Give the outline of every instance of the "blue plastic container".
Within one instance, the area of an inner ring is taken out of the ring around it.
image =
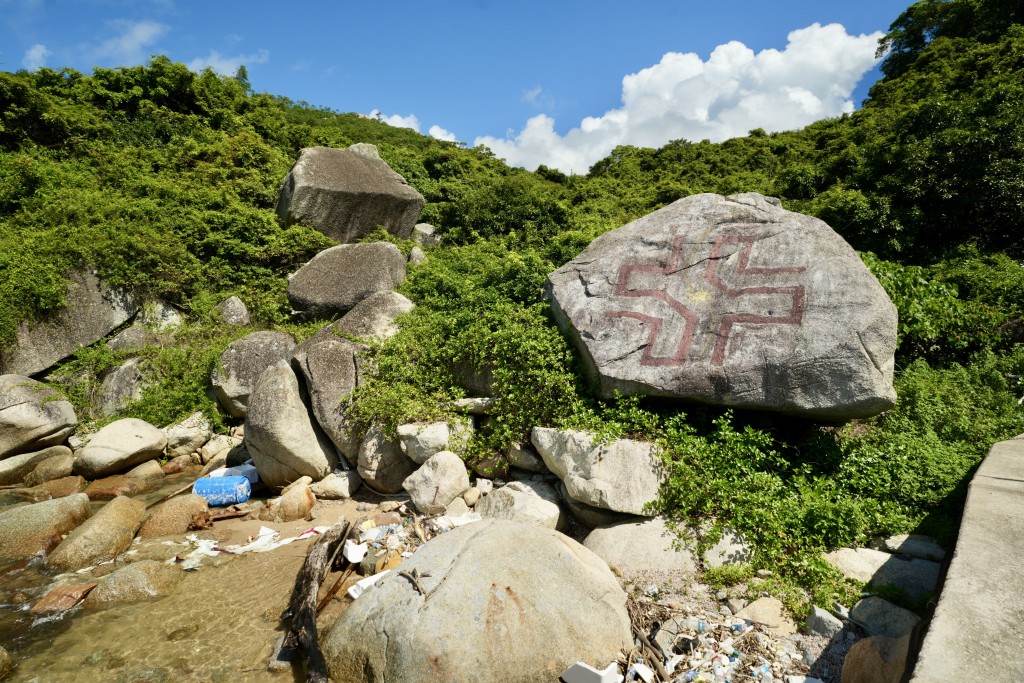
[[[225,506],[244,502],[248,500],[251,494],[251,485],[249,479],[244,476],[227,476],[214,478],[206,477],[195,480],[192,492],[206,499],[210,506]]]

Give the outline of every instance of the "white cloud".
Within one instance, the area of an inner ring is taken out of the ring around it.
[[[269,58],[269,52],[265,48],[251,54],[240,54],[231,56],[223,55],[212,49],[207,57],[196,57],[186,65],[192,72],[199,72],[208,67],[218,74],[226,76],[234,76],[237,72],[239,67],[243,65],[249,66],[255,64],[262,64],[267,62]]]
[[[450,142],[455,142],[456,138],[455,134],[437,125],[432,125],[428,131],[429,136],[433,138]]]
[[[22,60],[22,66],[29,71],[35,71],[44,65],[47,58],[51,53],[44,44],[33,44],[25,53]]]
[[[489,136],[478,137],[473,145],[485,145],[511,164],[533,169],[542,164],[568,172],[584,173],[619,144],[657,147],[675,139],[719,141],[744,134],[757,127],[772,131],[797,129],[819,119],[852,111],[854,106],[850,97],[860,78],[876,64],[875,52],[881,32],[851,37],[841,24],[813,25],[790,32],[785,50],[768,49],[756,54],[737,40],[717,47],[705,62],[696,53],[666,53],[659,63],[622,78],[622,107],[585,119],[563,136],[556,132],[553,118],[543,113],[531,118],[519,133],[502,139]],[[527,101],[541,97],[540,87],[523,93]]]
[[[92,50],[94,59],[117,62],[118,66],[134,65],[144,63],[149,55],[149,48],[169,29],[166,25],[151,21],[135,21],[118,20],[110,23],[113,27],[119,31],[118,35],[104,41]]]
[[[395,127],[404,128],[408,128],[418,132],[420,131],[420,123],[417,117],[413,113],[407,116],[395,115],[386,116],[379,110],[375,109],[370,112],[369,116],[389,125]]]

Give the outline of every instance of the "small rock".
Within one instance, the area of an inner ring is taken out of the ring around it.
[[[511,466],[532,472],[547,473],[549,471],[542,458],[531,448],[527,445],[521,444],[514,444],[509,448],[508,455],[508,461]]]
[[[13,671],[16,666],[16,662],[14,660],[4,647],[0,647],[0,679],[2,679],[11,672]]]
[[[325,500],[340,500],[350,498],[359,488],[362,484],[362,478],[353,470],[331,473],[325,478],[311,486],[311,490],[318,499]]]
[[[59,455],[47,458],[38,463],[25,478],[23,483],[27,486],[36,486],[45,482],[69,476],[72,472],[74,459],[71,453],[62,451]]]
[[[831,639],[841,632],[843,628],[843,622],[827,611],[817,606],[813,606],[811,612],[808,616],[806,626],[807,632],[813,635],[822,636]]]
[[[190,493],[176,496],[157,506],[143,524],[139,533],[139,537],[145,539],[163,536],[185,534],[189,529],[197,527],[197,522],[202,521],[208,510],[208,505],[206,499],[198,495]]]
[[[939,562],[943,561],[945,557],[945,552],[934,538],[922,535],[912,534],[902,534],[878,540],[872,548],[895,554],[902,554],[917,558]]]
[[[471,487],[463,492],[462,497],[468,507],[474,507],[481,497],[481,492],[479,488],[475,487]]]
[[[111,500],[119,496],[131,497],[141,494],[152,487],[152,483],[145,479],[123,475],[116,475],[93,481],[84,491],[91,501],[102,501]]]
[[[82,476],[70,476],[45,482],[31,489],[30,490],[34,499],[43,500],[60,498],[85,491],[87,487],[87,482]]]
[[[192,464],[191,455],[181,455],[167,462],[167,463],[161,467],[165,475],[175,474],[183,471]]]
[[[558,488],[563,504],[580,524],[588,528],[595,528],[633,521],[637,521],[638,516],[591,506],[573,499],[562,482],[558,482]]]
[[[865,638],[855,643],[845,657],[842,672],[842,683],[899,683],[903,678],[909,646],[910,635],[898,639],[875,636]]]
[[[871,635],[876,635],[891,638],[900,638],[910,633],[921,619],[912,612],[897,606],[879,597],[871,596],[859,601],[853,608],[850,613],[851,620],[860,625]]]
[[[772,635],[782,638],[795,634],[797,630],[797,625],[788,615],[782,603],[777,598],[765,597],[754,601],[741,610],[736,616],[765,626]]]
[[[167,436],[166,454],[168,458],[174,458],[183,455],[187,455],[200,449],[212,437],[212,428],[208,420],[201,411],[192,414],[180,422],[164,429]]]
[[[368,512],[376,508],[376,505],[366,502],[359,502],[356,507],[357,512]]]
[[[716,592],[715,598],[719,601],[725,601],[728,597],[728,593],[724,589]]]
[[[87,597],[84,604],[85,608],[107,607],[153,599],[164,595],[184,578],[185,574],[179,568],[152,560],[141,560],[120,568],[105,578]]]
[[[388,438],[379,427],[374,426],[369,429],[359,449],[357,472],[369,487],[381,493],[391,494],[400,492],[406,479],[417,469],[417,465],[403,453],[397,440]]]
[[[419,245],[424,246],[433,246],[440,243],[440,237],[436,234],[436,229],[433,225],[426,223],[419,223],[414,226],[412,233],[411,239]]]
[[[730,610],[731,614],[735,615],[739,613],[748,603],[745,599],[739,598],[729,598],[726,602],[726,604]]]
[[[435,454],[448,449],[448,444],[450,435],[448,422],[441,421],[427,424],[404,424],[397,427],[397,436],[403,453],[416,463],[422,465],[429,458]]]
[[[496,404],[496,399],[489,397],[472,397],[455,400],[452,405],[456,411],[473,415],[486,415],[490,413]]]
[[[444,514],[450,517],[457,517],[470,512],[470,507],[466,502],[463,497],[457,497],[444,509]]]
[[[220,453],[231,449],[241,444],[243,439],[221,434],[218,434],[211,437],[206,444],[199,449],[201,460],[204,465],[210,462],[214,457]]]
[[[427,260],[427,256],[421,248],[417,247],[413,247],[410,252],[408,260],[408,264],[415,266],[421,264]]]
[[[251,320],[250,315],[246,306],[242,300],[236,296],[232,296],[220,302],[215,308],[215,311],[222,323],[231,326],[245,326],[251,324]]]
[[[278,515],[283,523],[307,518],[316,502],[315,496],[308,486],[303,485],[292,488],[281,497]]]
[[[303,476],[290,483],[281,490],[281,495],[284,496],[292,489],[299,486],[308,486],[313,483],[313,479],[308,476]]]
[[[156,480],[161,479],[166,475],[159,463],[154,460],[150,460],[139,465],[127,472],[124,476],[148,480]]]
[[[465,464],[458,455],[450,451],[442,451],[429,457],[419,469],[408,477],[403,484],[403,488],[410,494],[413,504],[425,515],[435,515],[443,513],[448,504],[470,487],[469,477]]]
[[[37,615],[67,611],[79,603],[98,584],[94,583],[86,583],[82,584],[68,584],[60,585],[52,589],[39,601],[31,608],[30,612]]]
[[[493,491],[477,503],[474,509],[483,517],[523,522],[529,522],[553,529],[564,529],[568,524],[559,504],[559,496],[556,490],[549,485],[539,482],[516,481]]]

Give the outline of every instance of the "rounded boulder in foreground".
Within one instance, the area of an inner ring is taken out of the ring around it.
[[[331,677],[340,683],[363,681],[370,683],[420,683],[430,681],[500,681],[504,683],[529,683],[558,680],[559,674],[578,660],[603,668],[624,649],[632,648],[631,625],[625,609],[626,596],[606,564],[583,546],[556,531],[529,524],[500,520],[484,520],[440,535],[421,547],[401,568],[403,575],[393,571],[358,598],[327,632],[323,646]],[[415,572],[426,596],[403,574]]]

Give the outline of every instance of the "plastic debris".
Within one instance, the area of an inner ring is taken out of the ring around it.
[[[633,664],[630,671],[633,672],[645,683],[651,683],[654,679],[654,671],[650,668],[643,664],[638,662]]]
[[[369,546],[365,543],[356,543],[350,539],[346,539],[343,549],[343,556],[350,562],[357,565],[367,553]]]
[[[224,506],[246,502],[251,494],[251,484],[247,476],[219,476],[217,477],[204,477],[196,480],[192,489],[193,493],[202,496],[210,506]]]
[[[390,573],[391,570],[385,570],[383,571],[358,581],[347,590],[347,594],[354,600],[361,596],[365,591],[385,576]]]
[[[561,674],[560,679],[565,683],[622,683],[624,677],[620,674],[618,665],[614,662],[603,670],[598,670],[583,662],[577,662]]]
[[[208,473],[206,477],[211,478],[215,478],[233,476],[243,476],[247,478],[252,486],[259,482],[259,474],[252,460],[250,460],[238,466],[219,468]]]

